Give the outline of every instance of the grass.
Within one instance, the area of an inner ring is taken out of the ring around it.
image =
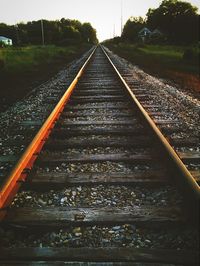
[[[74,59],[80,57],[81,53],[82,54],[91,47],[87,44],[75,44],[77,45],[62,47],[52,46],[32,46],[17,48],[12,47],[4,48],[0,49],[0,82],[1,86],[0,93],[0,110],[2,110],[9,105],[22,98],[30,91],[33,87],[38,85],[49,78]]]
[[[51,63],[56,60],[57,60],[62,57],[68,59],[66,58],[70,57],[78,52],[77,46],[62,47],[50,46],[44,46],[46,47],[38,46],[27,46],[29,47],[17,48],[5,48],[0,50],[0,57],[1,65],[4,65],[1,69],[1,71],[8,73],[18,73],[26,71],[30,71],[34,70],[34,68],[39,66]]]
[[[137,44],[123,43],[115,44],[111,42],[107,42],[105,45],[119,55],[124,58],[131,62],[140,66],[146,71],[151,74],[157,75],[157,76],[169,79],[178,83],[185,88],[189,86],[195,91],[200,91],[199,74],[199,66],[198,57],[199,49],[196,47],[174,46],[166,45],[157,45]],[[196,57],[189,60],[184,60],[183,58],[184,52],[188,49],[193,50]]]

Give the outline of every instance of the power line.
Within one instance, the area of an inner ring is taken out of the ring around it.
[[[121,35],[122,37],[123,25],[123,11],[122,0],[121,1]]]

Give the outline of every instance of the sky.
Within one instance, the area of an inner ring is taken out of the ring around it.
[[[90,22],[97,31],[97,36],[100,41],[121,35],[121,24],[124,25],[127,20],[132,16],[142,16],[144,18],[149,8],[157,8],[162,1],[163,0],[0,0],[0,23],[12,24],[16,24],[20,22],[24,22],[41,19],[54,20],[63,18],[76,19],[82,22]],[[200,0],[184,0],[196,6],[200,9]]]

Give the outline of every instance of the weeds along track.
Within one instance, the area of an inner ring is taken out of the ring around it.
[[[182,152],[176,153],[158,129],[157,124],[167,134],[176,129],[176,122],[163,119],[161,113],[156,112],[157,118],[153,122],[149,115],[155,114],[154,107],[148,101],[148,94],[138,88],[136,98],[120,75],[103,48],[99,46],[92,53],[77,76],[16,165],[7,179],[2,182],[1,191],[0,264],[5,265],[198,265],[198,207],[199,197],[198,174],[194,172],[192,176],[183,163],[198,162],[199,158],[196,154],[192,155]],[[28,125],[20,125],[26,127],[32,125],[30,120]],[[175,145],[182,145],[179,140]],[[187,140],[182,140],[184,146]],[[9,157],[4,161],[9,163]],[[148,113],[144,110],[148,107]]]

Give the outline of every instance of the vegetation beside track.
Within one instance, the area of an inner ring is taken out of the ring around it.
[[[1,105],[0,110],[4,110],[7,106],[24,97],[33,87],[38,85],[43,82],[49,78],[63,67],[73,60],[78,57],[91,47],[91,45],[85,44],[75,44],[69,46],[61,47],[52,45],[42,46],[31,46],[16,48],[4,48],[0,49],[0,82],[1,86],[0,93],[0,103]]]
[[[139,66],[149,73],[161,77],[169,79],[179,84],[185,88],[193,89],[191,90],[200,92],[199,59],[199,48],[197,47],[166,45],[135,44],[126,42],[122,42],[116,43],[113,39],[108,41],[103,44],[115,53],[133,63]]]

